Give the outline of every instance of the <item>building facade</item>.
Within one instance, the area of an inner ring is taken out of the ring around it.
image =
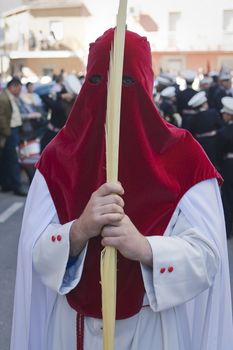
[[[60,0],[18,0],[18,5],[3,14],[4,39],[0,43],[2,52],[10,58],[10,67],[11,73],[17,73],[23,66],[27,66],[39,75],[50,74],[64,68],[67,71],[85,71],[89,43],[109,27],[114,26],[118,5],[118,0],[100,0],[96,1],[90,0],[79,1],[71,0],[64,1]],[[205,73],[211,70],[219,70],[223,65],[233,70],[233,0],[214,0],[210,2],[203,0],[195,0],[195,7],[192,3],[182,0],[164,1],[149,0],[145,1],[139,0],[128,0],[128,6],[127,25],[129,29],[147,37],[151,44],[153,60],[153,67],[156,75],[162,70],[176,73],[186,69],[193,69]]]

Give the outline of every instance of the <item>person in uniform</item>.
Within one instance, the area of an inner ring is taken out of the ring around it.
[[[172,85],[172,83],[170,79],[168,77],[164,76],[158,75],[154,81],[153,94],[154,101],[156,106],[160,105],[159,104],[161,91],[168,87]]]
[[[146,38],[126,30],[123,68],[119,158],[119,182],[106,184],[105,130],[109,58],[115,29],[109,29],[90,46],[86,78],[65,126],[46,148],[40,158],[27,201],[24,215],[19,247],[11,346],[11,350],[101,350],[103,333],[100,275],[100,254],[104,246],[112,246],[118,250],[115,349],[128,350],[231,350],[233,340],[230,288],[226,240],[219,188],[222,179],[208,159],[200,146],[187,131],[173,126],[161,118],[153,102],[153,76],[150,46]]]
[[[213,79],[209,76],[205,76],[200,80],[199,85],[199,91],[204,91],[206,93],[207,99],[208,101],[208,94],[209,90],[213,83]]]
[[[204,91],[200,91],[192,97],[188,103],[189,107],[193,109],[195,113],[193,114],[187,119],[185,124],[183,123],[182,127],[184,127],[191,132],[203,148],[211,161],[218,169],[219,166],[219,155],[217,143],[217,134],[218,130],[222,127],[224,123],[222,119],[220,114],[214,109],[208,108],[208,104],[206,94]]]
[[[212,82],[208,89],[206,93],[207,94],[208,104],[210,108],[215,108],[215,95],[219,88],[219,72],[217,71],[210,71],[208,75],[212,80]]]
[[[162,117],[169,122],[174,125],[180,128],[182,120],[180,116],[177,112],[176,101],[176,88],[173,86],[169,86],[161,91],[159,104],[158,107]]]
[[[233,97],[223,97],[221,102],[222,102],[223,107],[221,111],[225,124],[218,132],[218,147],[220,152],[221,160],[220,167],[220,171],[223,177],[224,182],[221,188],[222,197],[225,217],[226,225],[227,236],[229,239],[232,235],[233,215]]]
[[[215,91],[213,97],[213,106],[219,113],[223,106],[222,103],[222,98],[226,96],[232,97],[233,95],[232,90],[231,73],[227,71],[222,71],[219,75],[219,82],[218,87]]]
[[[196,75],[195,74],[193,71],[185,71],[183,75],[184,78],[186,83],[186,87],[185,89],[178,92],[177,95],[177,110],[178,112],[181,116],[182,117],[187,114],[189,114],[190,107],[188,106],[188,102],[197,92],[197,91],[193,89],[192,85],[194,81]]]

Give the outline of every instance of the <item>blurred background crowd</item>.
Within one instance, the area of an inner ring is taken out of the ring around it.
[[[24,170],[30,183],[34,173],[34,166],[44,148],[60,130],[64,125],[68,116],[75,99],[81,89],[82,78],[72,74],[64,75],[63,70],[59,74],[52,77],[50,82],[43,84],[39,83],[35,84],[29,81],[25,84],[22,83],[22,78],[15,76],[13,77],[1,87],[0,98],[0,166],[0,182],[2,191],[5,192],[13,191],[16,195],[26,195],[26,191],[21,187],[21,170]]]
[[[59,74],[44,78],[36,83],[31,82],[23,83],[23,77],[14,76],[1,85],[0,100],[0,182],[2,192],[13,192],[17,195],[25,196],[27,192],[22,185],[22,170],[27,176],[27,180],[31,182],[35,170],[34,166],[44,148],[56,135],[64,125],[74,102],[79,93],[85,77],[82,73],[78,74],[68,73],[61,69]],[[201,145],[209,158],[225,179],[222,188],[222,195],[226,220],[228,238],[232,235],[233,211],[233,95],[232,72],[225,66],[219,71],[211,71],[205,75],[199,75],[193,70],[188,70],[177,76],[168,72],[161,72],[156,76],[154,81],[153,98],[162,118],[179,128],[186,128]]]

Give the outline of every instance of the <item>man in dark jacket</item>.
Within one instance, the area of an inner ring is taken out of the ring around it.
[[[20,111],[17,103],[17,99],[21,91],[21,82],[19,78],[13,77],[8,83],[6,88],[0,95],[0,139],[1,159],[0,157],[1,166],[0,181],[3,192],[13,191],[15,195],[25,196],[26,192],[22,189],[20,175],[20,167],[16,150],[16,148],[19,144],[20,138],[20,129],[22,122]]]

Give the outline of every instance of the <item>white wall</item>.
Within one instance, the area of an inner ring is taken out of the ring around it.
[[[152,50],[161,51],[178,50],[182,51],[219,50],[233,50],[233,33],[223,33],[223,9],[233,9],[233,0],[195,0],[195,2],[188,0],[128,0],[128,11],[127,22],[129,30],[133,30],[142,35],[146,35],[151,43]],[[69,23],[65,23],[64,31],[70,36],[70,41],[73,41],[74,49],[76,49],[77,39],[80,36],[86,57],[88,51],[89,43],[93,41],[107,29],[115,25],[119,1],[117,0],[82,0],[92,15],[83,19],[69,18]],[[158,25],[160,31],[149,33],[144,31],[142,27],[134,20],[132,9],[134,9],[134,16],[141,12],[150,14]],[[168,32],[169,20],[169,12],[175,12],[180,11],[182,14],[177,32]],[[20,3],[20,0],[10,0],[7,5],[13,9],[15,3]],[[1,1],[0,8],[0,12],[3,5],[8,1]],[[78,34],[74,36],[74,27]],[[43,19],[40,19],[40,26]],[[45,22],[45,29],[47,25]]]
[[[143,10],[149,12],[159,25],[159,34],[153,38],[156,42],[157,49],[162,50],[169,49],[169,43],[168,39],[170,34],[168,31],[168,13],[173,11],[175,12],[180,11],[182,15],[178,32],[174,33],[176,39],[177,49],[184,50],[216,50],[220,49],[233,50],[233,33],[229,34],[227,40],[224,40],[223,25],[223,9],[233,9],[233,0],[195,0],[195,2],[186,0],[164,0],[160,1],[152,0],[148,0],[143,3]]]

